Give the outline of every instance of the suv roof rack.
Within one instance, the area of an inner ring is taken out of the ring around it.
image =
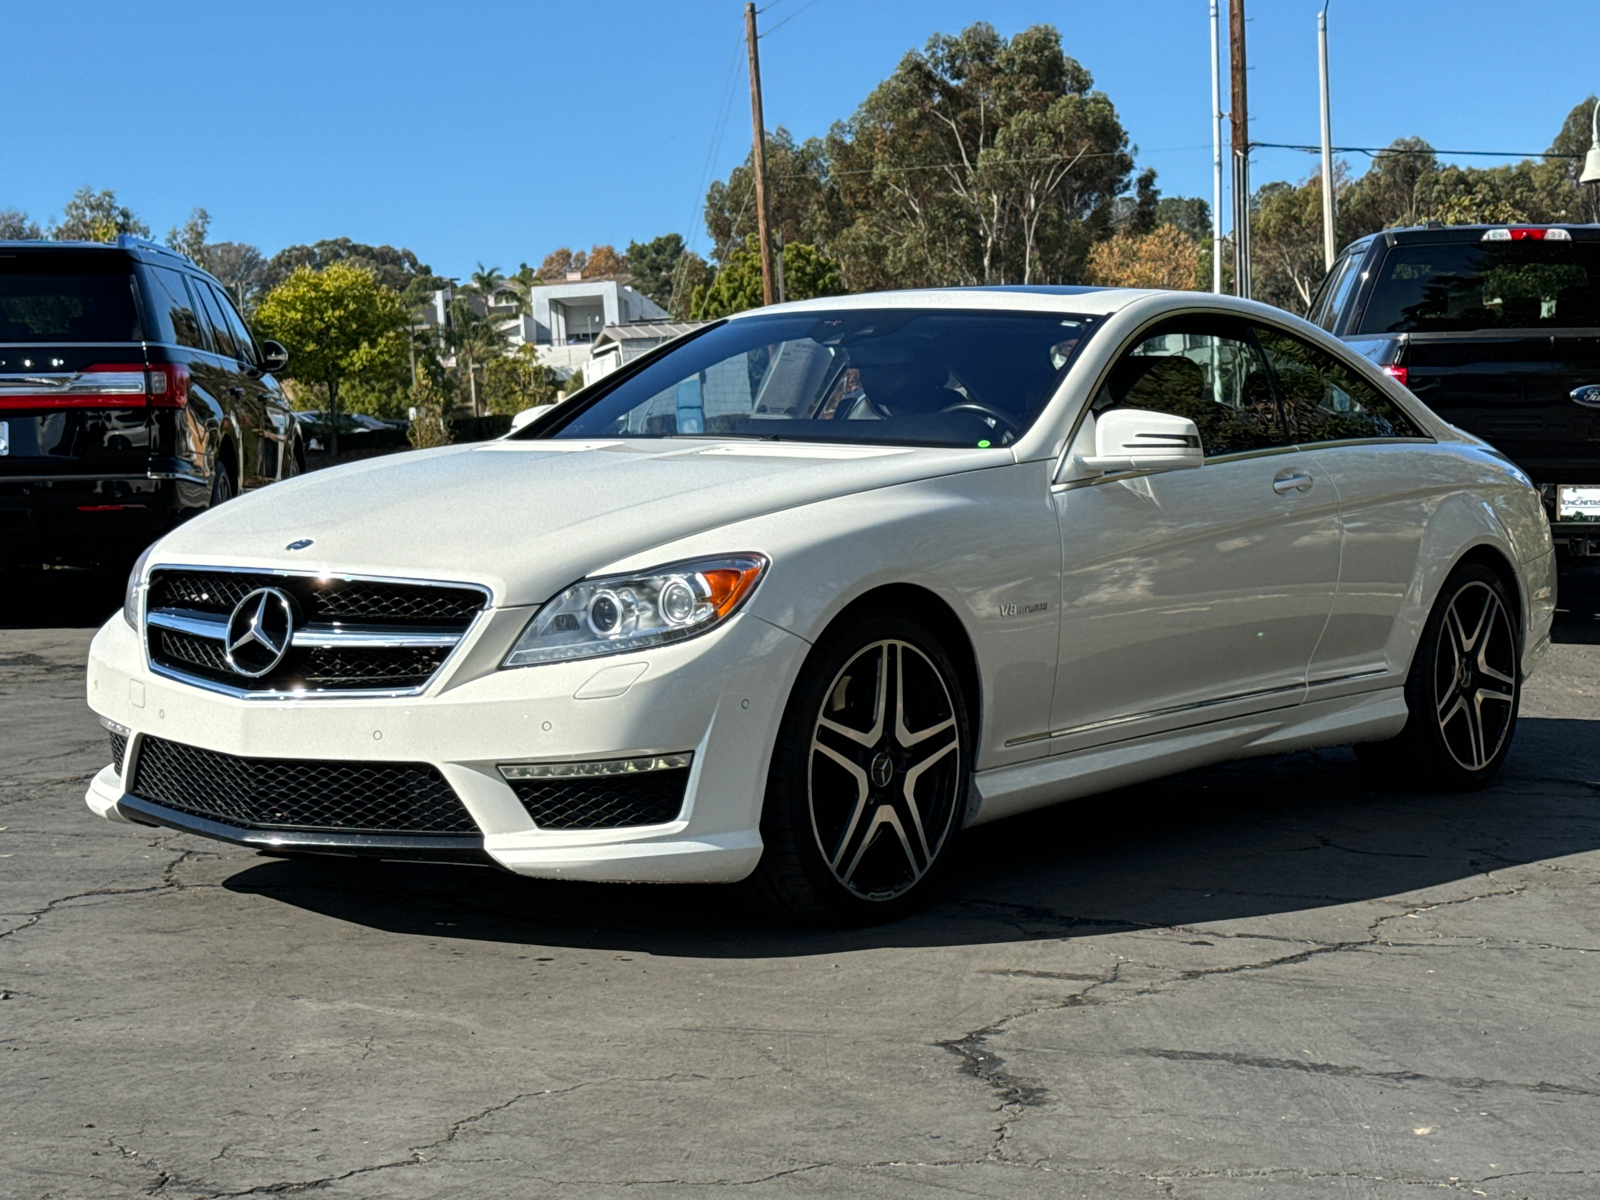
[[[198,267],[190,257],[178,251],[149,239],[126,233],[117,235],[115,244],[122,249],[136,249],[174,257],[192,266]]]

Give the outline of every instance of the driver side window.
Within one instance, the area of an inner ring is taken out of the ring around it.
[[[1264,361],[1246,330],[1182,320],[1161,325],[1142,339],[1116,364],[1093,404],[1096,413],[1116,407],[1147,410],[1185,417],[1196,423],[1206,458],[1285,446],[1290,444]]]

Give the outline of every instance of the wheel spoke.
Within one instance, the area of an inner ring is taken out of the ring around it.
[[[957,744],[958,739],[953,719],[942,723],[918,736],[914,746],[914,752],[905,756],[905,768],[919,774],[932,761],[938,759]]]
[[[868,849],[875,843],[879,829],[888,826],[893,831],[912,869],[913,882],[924,873],[925,868],[918,864],[913,849],[898,815],[892,806],[885,804],[878,807],[862,835],[848,866],[840,875],[840,880],[848,886]]]
[[[870,792],[869,780],[865,770],[830,747],[814,739],[813,750],[833,762],[848,773],[856,785],[857,795],[850,817],[830,857],[830,867],[837,871],[838,865],[866,809]]]
[[[947,744],[924,759],[907,772],[903,781],[902,794],[922,849],[925,862],[932,857],[915,792],[922,775],[958,748],[953,737]]]
[[[1508,693],[1480,687],[1475,694],[1475,701],[1480,704],[1485,701],[1494,701],[1507,704],[1512,703],[1514,696]]]
[[[873,745],[860,732],[826,719],[819,719],[814,734],[814,747],[820,748],[825,746],[836,754],[851,761],[864,768]]]
[[[1470,768],[1475,770],[1481,768],[1486,760],[1483,752],[1484,742],[1480,711],[1477,705],[1466,703],[1466,697],[1462,697],[1462,710],[1468,734],[1470,750],[1472,757]]]

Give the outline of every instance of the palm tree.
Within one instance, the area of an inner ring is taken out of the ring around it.
[[[450,303],[449,314],[448,342],[460,361],[464,359],[468,376],[472,410],[474,417],[480,415],[475,372],[477,364],[486,362],[503,349],[504,337],[496,322],[486,315],[479,315],[466,297],[458,296]]]
[[[506,277],[498,267],[485,267],[481,260],[477,263],[477,269],[471,275],[471,287],[487,300],[497,286],[505,281]]]

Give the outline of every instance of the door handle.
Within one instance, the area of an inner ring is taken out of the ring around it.
[[[1312,476],[1306,473],[1298,471],[1280,473],[1273,481],[1273,490],[1281,496],[1292,490],[1303,493],[1310,490],[1314,482]]]

